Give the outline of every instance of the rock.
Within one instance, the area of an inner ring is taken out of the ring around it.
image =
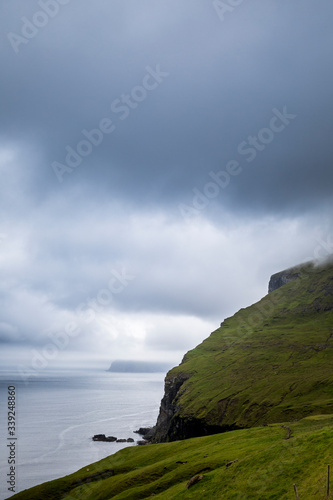
[[[110,442],[114,442],[117,441],[117,438],[113,436],[108,436],[106,439],[106,441]]]
[[[93,441],[110,442],[124,443],[126,442],[130,443],[134,442],[134,439],[133,438],[123,439],[118,439],[117,437],[111,436],[105,436],[105,434],[98,434],[93,436]]]
[[[175,376],[168,374],[165,380],[164,396],[160,405],[160,409],[157,421],[151,441],[155,443],[179,440],[206,435],[214,434],[222,431],[220,425],[210,425],[201,419],[195,418],[182,419],[178,417],[180,407],[178,398],[180,397],[183,391],[183,385],[191,375],[181,371]],[[226,430],[235,430],[233,427]],[[146,434],[143,439],[147,439]]]
[[[283,425],[281,425],[281,427],[287,429],[288,432],[286,437],[284,438],[287,440],[291,438],[292,436],[292,429],[290,427]]]
[[[296,266],[280,272],[273,274],[270,279],[268,289],[269,294],[284,285],[299,278],[304,270],[305,266],[311,266],[311,263],[307,263],[302,265]]]
[[[202,475],[196,474],[198,475],[193,476],[188,482],[186,486],[188,490],[191,486],[192,486],[197,483],[201,480],[202,480],[204,476]]]
[[[148,432],[152,430],[152,427],[144,428],[146,427],[141,427],[137,430],[133,432],[139,434],[142,436],[146,435]]]
[[[105,439],[106,438],[105,434],[96,434],[98,435],[94,435],[92,439],[95,441],[100,441]]]
[[[154,441],[159,442],[163,442],[169,440],[169,435],[168,435],[171,422],[173,418],[177,412],[177,402],[176,398],[181,387],[184,383],[190,376],[190,375],[180,373],[175,377],[168,375],[165,380],[164,396],[161,402],[160,407],[159,415],[157,421],[155,434]]]
[[[224,465],[227,467],[227,468],[231,466],[233,464],[239,461],[237,460],[239,459],[235,459],[235,460],[229,462]]]
[[[137,441],[137,445],[145,445],[150,444],[148,441],[144,440],[139,440],[141,441]]]
[[[133,431],[136,433],[141,435],[145,441],[152,441],[154,437],[156,429],[155,425],[154,427],[144,428],[139,428],[137,431]]]
[[[110,436],[106,437],[105,434],[96,434],[98,435],[94,435],[92,439],[94,441],[110,442],[114,442],[117,441],[117,438],[113,436]]]

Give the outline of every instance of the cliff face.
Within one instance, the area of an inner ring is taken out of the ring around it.
[[[311,265],[310,263],[302,266],[298,266],[290,268],[286,270],[273,274],[270,279],[268,289],[268,294],[276,290],[282,286],[290,282],[295,280],[300,277],[304,266]]]
[[[168,373],[165,382],[165,394],[162,400],[154,438],[155,442],[170,441],[268,423],[288,421],[317,413],[333,413],[333,263],[323,267],[315,267],[308,264],[287,270],[273,275],[270,281],[270,293],[256,304],[240,311],[227,320],[201,344],[186,354],[181,364]]]
[[[156,426],[156,432],[154,437],[154,441],[162,442],[168,440],[172,440],[176,432],[175,418],[179,409],[177,405],[177,401],[181,393],[180,389],[185,381],[189,378],[188,374],[179,373],[175,376],[169,375],[165,380],[164,396],[161,402],[159,415]],[[171,428],[171,422],[174,422]]]
[[[180,373],[175,376],[171,373],[166,377],[165,384],[165,393],[160,406],[160,410],[156,426],[153,441],[156,442],[162,442],[171,441],[214,434],[222,431],[219,425],[210,425],[203,419],[192,417],[182,417],[182,408],[180,404],[180,399],[184,389],[184,383],[189,379],[190,374]],[[233,430],[237,428],[235,426]]]

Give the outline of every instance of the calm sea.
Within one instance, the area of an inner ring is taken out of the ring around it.
[[[163,392],[164,374],[126,374],[90,371],[92,372],[65,372],[47,373],[31,378],[26,385],[16,373],[0,373],[0,400],[1,404],[0,423],[0,456],[1,460],[0,473],[1,477],[0,498],[5,499],[14,494],[8,491],[7,476],[9,469],[8,458],[10,451],[7,427],[8,416],[7,399],[7,386],[15,386],[16,390],[16,431],[15,452],[16,493],[40,483],[66,475],[88,464],[99,460],[131,444],[95,442],[91,439],[94,434],[104,434],[124,438],[141,439],[132,432],[140,427],[147,427],[155,424]]]

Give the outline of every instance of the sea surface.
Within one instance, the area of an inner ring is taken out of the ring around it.
[[[10,453],[10,442],[14,443],[8,433],[8,386],[15,386],[15,450],[15,493],[43,482],[64,476],[116,452],[126,446],[134,446],[141,437],[133,432],[140,427],[149,427],[156,423],[160,402],[163,396],[164,373],[142,374],[115,373],[99,371],[82,371],[41,373],[24,381],[17,372],[8,373],[0,372],[0,478],[0,500],[8,498],[14,494],[8,490],[7,475],[10,471],[8,461]],[[135,444],[121,443],[93,442],[91,437],[95,434],[111,435],[120,438],[134,438]]]

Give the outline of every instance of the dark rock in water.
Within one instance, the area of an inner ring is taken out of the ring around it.
[[[94,435],[92,439],[94,440],[92,441],[105,441],[106,439],[106,438],[105,434],[96,434],[98,435]]]
[[[118,439],[117,437],[111,436],[105,436],[105,434],[96,434],[98,435],[94,435],[92,439],[93,441],[110,442],[124,443],[126,442],[130,443],[134,442],[134,439],[133,438],[123,439]]]
[[[140,445],[146,445],[151,444],[147,441],[145,440],[144,440],[137,441],[137,444]]]
[[[134,431],[134,433],[135,433],[139,434],[143,436],[144,435],[151,430],[151,427],[145,428],[140,427],[139,429]]]
[[[117,438],[113,436],[110,436],[106,437],[105,434],[96,434],[98,435],[94,435],[92,439],[94,441],[110,442],[114,442],[117,441]]]

